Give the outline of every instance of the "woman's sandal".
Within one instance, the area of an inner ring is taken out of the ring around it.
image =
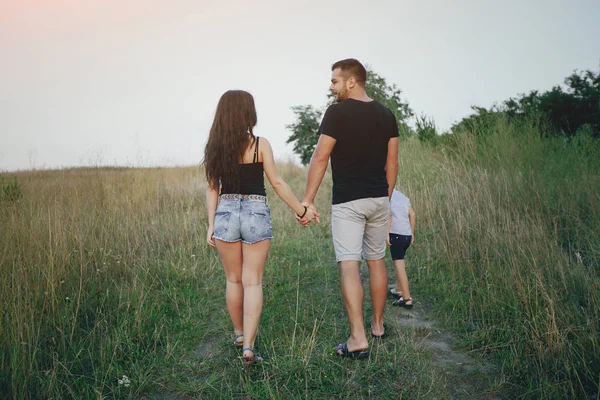
[[[243,366],[246,368],[258,363],[260,363],[264,361],[263,357],[259,354],[252,348],[248,347],[243,349],[243,352],[249,351],[253,353],[251,354],[253,355],[251,359],[246,358],[245,355],[242,356],[243,360]]]
[[[355,359],[361,359],[368,358],[371,352],[367,349],[365,349],[350,351],[349,352],[347,342],[344,343],[342,343],[335,347],[335,351],[336,355],[348,358]]]
[[[412,298],[405,299],[402,297],[399,298],[399,299],[393,302],[392,301],[392,306],[395,306],[409,308],[409,309],[413,307],[413,303]]]
[[[240,342],[237,340],[245,335],[242,334],[238,334],[234,335],[233,343],[234,345],[239,347],[243,346],[243,342],[244,341]]]
[[[391,295],[396,298],[400,298],[402,297],[402,293],[401,291],[397,291],[395,287],[392,287],[389,291],[390,295]]]

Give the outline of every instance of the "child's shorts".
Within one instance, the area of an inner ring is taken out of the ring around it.
[[[411,243],[412,237],[411,235],[401,235],[390,233],[389,236],[391,246],[390,247],[390,252],[393,260],[404,260],[406,251],[409,247]]]
[[[253,195],[221,195],[219,201],[215,214],[214,229],[214,239],[230,242],[241,241],[248,244],[252,244],[264,240],[273,238],[272,233],[270,210],[265,196]]]

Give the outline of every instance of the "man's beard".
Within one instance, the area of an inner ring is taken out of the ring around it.
[[[346,95],[345,97],[345,93],[341,92],[336,92],[338,93],[334,96],[337,103],[344,101],[347,97]]]

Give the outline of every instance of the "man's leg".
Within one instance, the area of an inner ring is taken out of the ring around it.
[[[370,289],[370,293],[372,301],[373,314],[371,322],[373,334],[379,336],[384,333],[383,324],[383,315],[387,294],[388,276],[384,260],[383,258],[376,260],[368,260],[367,262],[369,269]]]
[[[383,323],[383,315],[387,294],[387,288],[388,278],[384,260],[386,246],[387,226],[389,218],[389,201],[387,197],[382,198],[368,199],[370,201],[364,204],[367,221],[365,227],[363,249],[365,258],[369,267],[370,291],[372,302],[373,313],[371,322],[373,334],[378,336],[384,334]]]
[[[342,296],[350,324],[350,337],[347,342],[349,352],[368,348],[368,344],[364,328],[363,313],[363,300],[364,296],[360,274],[360,261],[341,261],[338,263],[340,272],[340,280]]]
[[[349,352],[369,348],[365,333],[362,306],[364,296],[359,268],[360,264],[365,221],[364,215],[356,212],[355,207],[355,201],[332,205],[332,236],[340,274],[341,293],[350,324],[350,337],[347,342]]]

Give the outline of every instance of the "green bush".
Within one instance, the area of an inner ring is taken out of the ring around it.
[[[0,177],[0,202],[5,200],[10,201],[15,201],[21,198],[22,193],[21,188],[23,187],[19,183],[16,177],[11,180],[7,180],[6,181],[4,177]]]

